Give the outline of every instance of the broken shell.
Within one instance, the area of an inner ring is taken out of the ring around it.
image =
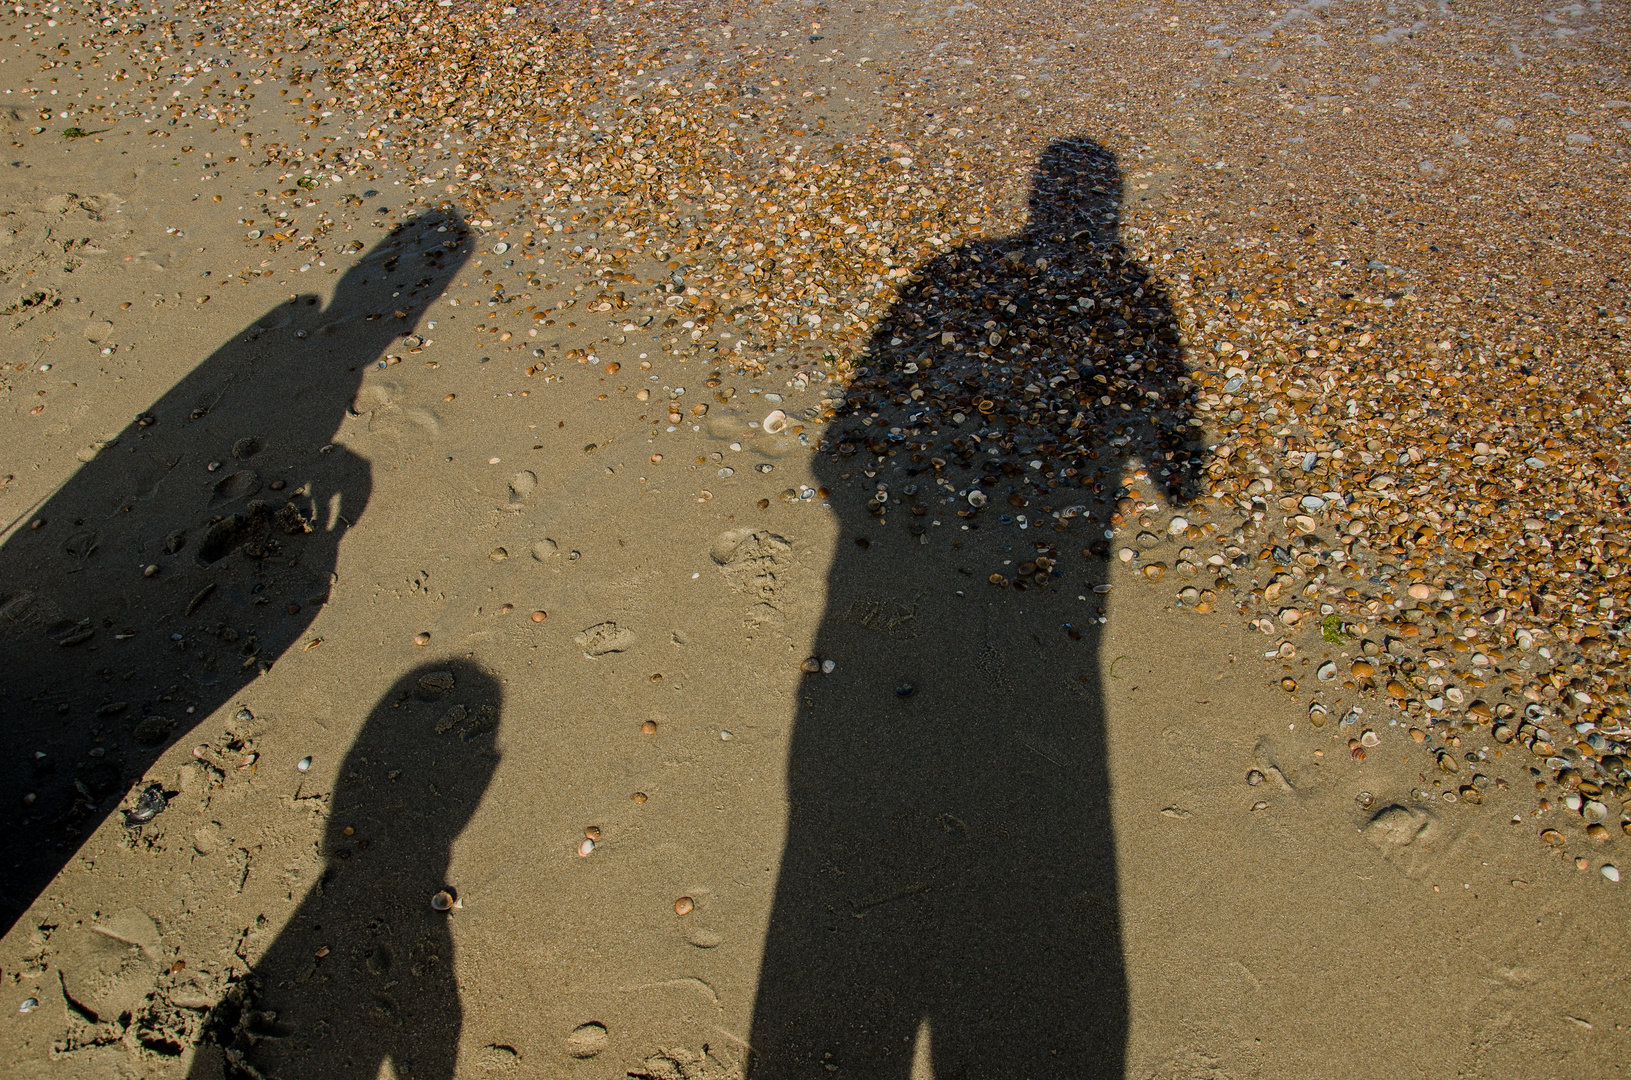
[[[1256,769],[1252,769],[1246,775],[1246,781],[1249,786],[1257,786],[1263,782],[1265,778],[1264,774],[1260,771]]]
[[[638,804],[642,804],[649,800],[645,792],[635,792],[632,797],[633,801]]]
[[[776,409],[767,414],[761,424],[761,428],[765,433],[773,435],[783,433],[787,428],[787,418],[784,410]]]
[[[249,752],[242,756],[237,766],[239,770],[247,769],[255,765],[258,760],[258,753],[254,752]]]
[[[1378,734],[1372,730],[1367,729],[1360,737],[1361,744],[1366,747],[1373,747],[1379,744],[1380,738]]]
[[[689,896],[680,896],[674,903],[674,909],[676,914],[680,916],[684,916],[692,912],[695,906],[693,899]]]
[[[988,498],[984,492],[976,489],[968,493],[967,498],[968,503],[976,509],[982,508],[988,504]]]
[[[588,857],[595,849],[596,845],[594,840],[586,837],[577,847],[577,854],[581,857]]]

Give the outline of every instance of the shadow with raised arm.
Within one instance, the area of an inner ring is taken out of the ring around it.
[[[329,598],[340,544],[370,502],[369,462],[333,442],[368,369],[447,285],[469,254],[464,223],[454,211],[422,213],[393,230],[338,281],[327,305],[311,294],[276,305],[203,360],[74,473],[42,506],[7,508],[0,562],[0,776],[5,816],[0,842],[0,933],[11,927],[107,815],[135,800],[133,786],[165,750],[254,680],[305,635]]]
[[[763,1080],[830,1075],[955,1078],[1121,1077],[1129,1019],[1099,645],[1110,529],[1188,500],[1201,448],[1168,299],[1118,238],[1121,175],[1113,154],[1089,138],[1053,142],[1035,168],[1028,227],[1018,235],[960,246],[915,269],[869,346],[815,465],[842,523],[815,652],[835,670],[805,676],[788,762],[789,819],[752,1024],[753,1077]]]

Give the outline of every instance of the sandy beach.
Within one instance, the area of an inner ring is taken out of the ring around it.
[[[0,379],[0,1071],[15,1077],[626,1077],[695,1080],[801,1077],[1617,1077],[1631,1058],[1623,918],[1631,818],[1626,717],[1626,173],[1631,125],[1623,5],[1229,5],[578,4],[13,5],[0,14],[0,305],[7,334]]]

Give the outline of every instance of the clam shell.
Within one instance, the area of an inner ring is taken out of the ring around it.
[[[787,430],[788,422],[784,410],[776,409],[768,413],[761,424],[762,430],[768,434],[780,434]]]

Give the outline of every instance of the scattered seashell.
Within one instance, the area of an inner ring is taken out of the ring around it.
[[[587,837],[580,842],[577,848],[577,854],[581,857],[587,857],[595,850],[596,844],[594,840]]]
[[[1251,769],[1246,775],[1246,781],[1248,785],[1254,787],[1259,785],[1264,781],[1265,777],[1263,773],[1256,769]]]
[[[585,838],[592,841],[598,841],[601,837],[601,829],[597,826],[592,825],[585,828]]]
[[[258,760],[258,753],[252,751],[243,755],[240,760],[237,767],[240,770],[248,769],[254,766]]]
[[[431,639],[430,633],[426,632],[420,632],[415,635],[412,642],[417,646],[424,646],[428,645]]]
[[[1544,842],[1555,847],[1560,847],[1565,843],[1565,839],[1561,833],[1555,829],[1548,828],[1541,832],[1540,837]]]
[[[674,910],[677,915],[682,916],[690,914],[694,909],[695,905],[693,899],[689,896],[680,896],[674,903]]]
[[[296,765],[297,770],[301,772],[309,771],[312,765],[313,760],[311,756],[307,756],[300,758]]]
[[[650,735],[657,733],[657,725],[654,721],[648,720],[642,723],[641,728],[642,733]]]
[[[462,902],[456,897],[452,891],[444,889],[437,892],[431,897],[430,904],[434,910],[444,912],[463,909]]]
[[[775,435],[786,431],[788,423],[784,410],[777,409],[769,412],[761,423],[761,428],[765,433]]]
[[[1338,669],[1334,661],[1327,660],[1318,667],[1316,671],[1317,678],[1323,682],[1328,682],[1333,680],[1337,677]]]
[[[1620,882],[1620,873],[1616,866],[1612,864],[1605,864],[1599,869],[1602,876],[1611,882]]]

